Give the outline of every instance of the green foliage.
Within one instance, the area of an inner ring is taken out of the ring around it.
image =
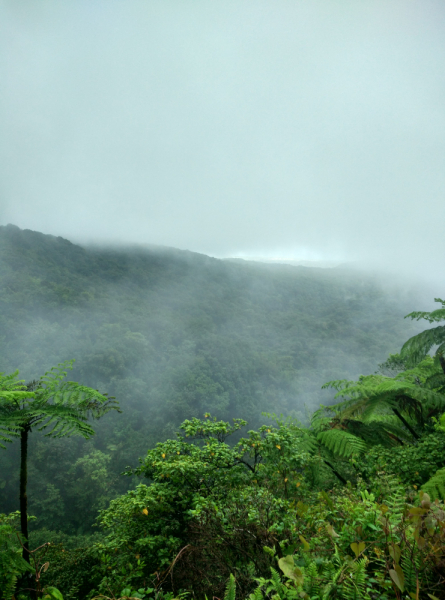
[[[410,338],[402,347],[401,356],[407,360],[409,364],[414,365],[420,362],[429,352],[433,346],[437,345],[438,347],[435,354],[437,358],[441,357],[445,349],[445,326],[438,326],[424,331]],[[439,322],[445,320],[445,301],[439,298],[435,298],[435,302],[441,303],[442,307],[431,312],[413,312],[404,317],[418,320],[423,319],[431,323]]]
[[[396,590],[415,595],[418,585],[422,592],[441,598],[440,587],[443,582],[440,569],[445,556],[445,507],[439,501],[432,503],[423,491],[418,495],[383,468],[376,446],[368,454],[370,463],[376,463],[371,482],[374,492],[359,478],[356,485],[335,486],[327,490],[314,487],[311,471],[316,455],[316,438],[292,421],[278,420],[275,426],[265,425],[229,445],[230,436],[238,437],[244,421],[220,422],[207,415],[206,419],[186,421],[176,439],[161,443],[147,453],[136,474],[148,477],[149,485],[141,484],[125,495],[115,499],[99,518],[107,536],[87,550],[65,550],[59,546],[50,548],[48,556],[52,567],[44,575],[42,583],[56,587],[70,600],[101,593],[103,597],[162,597],[178,588],[192,591],[200,597],[211,593],[229,598],[235,595],[235,580],[238,596],[255,600],[277,596],[283,600],[298,598],[388,600],[397,597]],[[418,452],[404,459],[418,469],[425,453],[443,443],[443,432],[438,429],[413,446]],[[433,438],[439,440],[437,446],[432,445]]]
[[[197,593],[222,593],[230,575],[236,577],[240,592],[253,598],[275,594],[284,599],[301,597],[370,599],[378,592],[381,598],[392,598],[391,590],[403,581],[404,588],[414,592],[421,572],[422,587],[435,592],[436,563],[445,549],[441,517],[442,505],[431,507],[434,531],[424,518],[420,527],[430,529],[430,541],[420,548],[416,540],[414,488],[406,490],[396,476],[382,469],[380,452],[390,452],[378,446],[374,447],[373,493],[368,491],[364,482],[358,477],[357,486],[333,487],[326,494],[324,481],[317,490],[311,471],[315,463],[321,465],[315,436],[292,421],[277,420],[276,426],[263,426],[232,445],[227,444],[228,435],[236,435],[245,422],[218,422],[207,415],[206,419],[185,421],[176,440],[168,440],[149,451],[136,473],[147,477],[151,482],[114,501],[101,515],[101,523],[108,531],[106,542],[99,545],[104,576],[98,589],[117,589],[131,585],[134,589],[148,581],[152,572],[159,572],[159,585],[165,585],[168,579]],[[438,431],[427,435],[424,443],[411,446],[417,451],[404,459],[417,469],[426,453],[443,445],[443,433]],[[400,550],[400,556],[395,565],[391,554],[394,543]],[[274,559],[286,579],[282,581],[274,566]],[[432,548],[442,548],[433,559]],[[269,548],[260,559],[263,545]],[[341,451],[337,461],[345,461]],[[250,586],[257,580],[256,591]],[[395,469],[399,457],[394,456]],[[289,548],[294,554],[284,554]]]
[[[66,369],[72,369],[74,361],[67,361],[53,368],[42,376],[40,380],[27,386],[21,381],[17,381],[18,371],[8,376],[0,375],[0,424],[5,428],[11,429],[13,433],[27,428],[41,431],[49,429],[44,435],[54,437],[62,437],[79,434],[86,438],[94,435],[94,430],[86,421],[89,417],[98,418],[110,411],[118,408],[116,401],[101,394],[97,390],[69,381],[64,381],[67,375]]]
[[[32,375],[42,360],[79,354],[77,371],[89,387],[65,381],[67,362],[25,387],[15,374],[0,379],[0,442],[9,442],[26,429],[36,431],[30,446],[31,503],[37,508],[40,528],[29,537],[43,542],[41,549],[31,551],[36,589],[54,600],[89,600],[93,597],[169,600],[184,596],[278,600],[376,600],[444,598],[445,531],[444,468],[445,371],[440,348],[441,327],[413,336],[398,355],[392,354],[374,375],[357,376],[361,369],[372,370],[403,334],[388,325],[394,313],[374,284],[358,285],[355,276],[326,274],[232,264],[168,251],[123,253],[83,250],[59,239],[1,229],[0,278],[8,284],[0,288],[0,350]],[[0,528],[0,558],[8,570],[4,586],[10,596],[20,571],[20,546],[11,521]],[[321,377],[336,378],[324,387],[336,389],[335,404],[316,410],[308,427],[296,420],[294,397],[304,392],[311,407],[323,397],[311,391]],[[71,440],[75,432],[88,439],[93,431],[87,420],[117,407],[110,396],[96,392],[97,387],[124,398],[126,416],[101,427],[97,443]],[[14,480],[14,444],[7,444],[0,483],[0,500],[9,502]],[[149,448],[137,468],[127,468],[124,483],[117,475],[143,448]],[[445,302],[441,311],[409,315],[436,323],[445,317]],[[21,321],[31,350],[21,350],[15,330]],[[259,412],[267,407],[292,415],[287,418],[264,414],[266,424],[260,424]],[[97,511],[101,533],[93,539],[85,536]],[[207,409],[225,417],[197,419]],[[65,530],[79,536],[63,546]],[[245,421],[236,415],[245,414],[254,424],[247,432]],[[439,343],[439,352],[430,358],[431,344]],[[354,367],[345,367],[355,357]]]
[[[93,389],[74,382],[64,381],[67,374],[64,368],[72,368],[72,361],[54,367],[43,375],[39,381],[34,381],[26,386],[20,381],[16,381],[17,371],[11,376],[2,377],[0,384],[0,422],[3,429],[21,436],[20,494],[21,532],[24,539],[23,558],[29,562],[30,558],[28,525],[27,484],[28,438],[33,429],[39,431],[50,430],[45,433],[46,437],[59,438],[68,437],[76,434],[88,439],[95,432],[87,422],[88,417],[99,418],[112,409],[118,410],[117,402]],[[49,485],[49,489],[57,494],[57,489]]]
[[[9,375],[0,374],[0,409],[2,415],[0,419],[0,448],[6,448],[2,442],[11,442],[13,437],[17,437],[19,434],[19,427],[15,419],[13,414],[7,414],[4,408],[12,401],[19,400],[24,397],[26,398],[28,393],[24,391],[23,382],[17,380],[18,371],[17,371]]]
[[[436,365],[432,358],[428,357],[419,362],[414,368],[405,370],[392,378],[381,375],[372,375],[360,378],[358,382],[341,389],[336,396],[347,399],[343,406],[343,415],[353,416],[360,415],[363,420],[368,420],[381,411],[395,408],[405,412],[409,418],[414,418],[421,424],[428,413],[433,414],[445,409],[444,395],[430,384],[431,378],[440,373],[440,366]]]
[[[341,457],[350,457],[355,454],[360,454],[366,451],[367,445],[364,441],[355,435],[344,430],[332,428],[332,429],[318,433],[317,438],[327,449],[335,455]]]
[[[146,477],[152,485],[139,484],[136,489],[111,502],[109,509],[101,512],[99,522],[108,534],[104,543],[98,545],[105,574],[100,590],[110,583],[107,570],[117,586],[131,584],[156,570],[166,569],[180,549],[186,545],[193,522],[219,528],[213,517],[221,518],[224,514],[225,530],[218,535],[230,537],[238,527],[239,505],[250,506],[247,518],[252,526],[263,527],[265,504],[268,511],[268,525],[271,531],[283,530],[288,526],[282,521],[291,487],[301,484],[301,471],[305,466],[319,464],[319,459],[310,457],[307,450],[315,445],[308,434],[296,424],[280,422],[275,426],[263,426],[257,431],[250,431],[234,445],[228,445],[227,436],[236,435],[246,423],[238,419],[233,421],[233,425],[213,419],[208,414],[204,420],[192,419],[184,422],[176,439],[157,444],[156,448],[150,450],[135,473]],[[274,496],[267,491],[272,486],[276,491]],[[124,565],[132,565],[129,572]]]
[[[14,526],[19,516],[18,512],[8,515],[0,514],[0,600],[12,600],[18,579],[23,574],[32,571],[29,565],[21,556],[22,550]]]
[[[422,489],[423,491],[428,493],[433,499],[439,498],[445,500],[445,467],[437,471],[433,477],[423,484]]]
[[[236,585],[234,576],[231,574],[228,582],[226,588],[224,596],[224,600],[235,600],[236,596]]]
[[[64,600],[82,600],[88,596],[91,591],[100,581],[100,577],[97,572],[99,567],[99,560],[91,544],[87,547],[65,548],[63,544],[58,543],[54,543],[48,548],[45,558],[49,563],[49,568],[41,576],[41,583],[43,588],[51,586],[59,590],[63,593]]]
[[[323,382],[335,378],[355,379],[361,372],[369,372],[409,336],[420,330],[416,323],[400,319],[417,300],[396,286],[390,289],[368,275],[347,268],[320,269],[217,260],[202,255],[165,248],[113,249],[83,248],[60,238],[11,227],[0,227],[0,370],[8,373],[18,367],[26,381],[34,380],[52,365],[76,357],[72,378],[118,398],[124,414],[112,414],[95,426],[96,434],[93,441],[49,439],[44,446],[41,437],[52,428],[32,433],[29,449],[29,496],[39,526],[49,527],[48,495],[58,499],[52,512],[53,528],[74,534],[91,532],[94,509],[126,491],[131,481],[118,475],[129,465],[135,466],[148,447],[173,436],[180,423],[209,411],[226,421],[242,415],[254,429],[259,429],[262,411],[273,411],[304,419],[306,414],[328,399],[328,392],[319,389]],[[4,513],[16,510],[16,480],[17,444],[6,444],[7,450],[0,454],[0,502]],[[93,507],[86,516],[86,471],[78,465],[73,475],[72,464],[96,450],[112,457],[106,467],[109,486],[96,484],[90,495]],[[99,501],[92,501],[93,490]]]
[[[361,600],[399,598],[399,591],[409,593],[408,597],[416,597],[420,588],[421,597],[438,594],[442,598],[441,588],[443,581],[437,570],[445,554],[445,541],[443,529],[445,516],[442,504],[432,505],[426,494],[419,496],[420,506],[409,505],[401,511],[399,506],[403,496],[386,505],[377,503],[374,496],[364,493],[360,501],[354,492],[334,496],[331,509],[327,504],[318,503],[299,512],[301,519],[298,524],[300,531],[306,526],[305,538],[300,534],[303,545],[292,554],[278,559],[278,565],[284,577],[280,577],[275,569],[271,568],[272,578],[257,578],[258,587],[250,596],[250,600],[276,596],[281,599],[308,598],[319,600],[330,598]],[[320,527],[323,520],[329,524]]]
[[[366,455],[361,457],[357,465],[362,476],[371,483],[378,481],[379,474],[386,473],[397,477],[406,486],[412,486],[421,487],[443,466],[445,458],[445,432],[435,431],[424,435],[415,443],[410,445],[406,444],[389,449],[378,446],[369,449]]]

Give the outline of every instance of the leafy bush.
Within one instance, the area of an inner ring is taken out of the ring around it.
[[[15,527],[19,518],[19,511],[8,515],[0,514],[0,600],[11,600],[19,577],[28,572],[32,571],[31,567],[22,557],[22,550]]]

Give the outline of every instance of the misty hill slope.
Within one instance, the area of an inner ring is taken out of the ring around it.
[[[0,307],[1,371],[20,369],[24,377],[35,377],[54,364],[76,357],[76,376],[119,397],[125,408],[127,401],[152,411],[158,426],[212,409],[223,416],[242,413],[250,417],[264,409],[288,412],[319,401],[318,389],[325,380],[371,371],[391,352],[396,351],[412,331],[412,325],[401,317],[416,306],[416,299],[395,289],[385,292],[375,281],[345,269],[319,269],[250,263],[240,264],[173,249],[87,249],[55,237],[10,226],[0,228]]]
[[[0,371],[11,372],[18,368],[23,378],[30,380],[61,361],[76,358],[75,369],[69,377],[114,395],[120,402],[124,414],[109,415],[94,425],[98,433],[93,440],[40,440],[38,434],[31,435],[29,496],[40,525],[72,532],[89,530],[97,512],[113,495],[124,492],[130,480],[116,477],[128,464],[134,465],[148,447],[172,434],[182,420],[209,411],[220,418],[243,417],[254,427],[263,411],[305,416],[305,412],[331,400],[333,394],[319,390],[324,381],[372,372],[414,332],[417,325],[402,318],[411,310],[425,307],[419,295],[396,286],[386,287],[365,274],[342,268],[324,269],[224,261],[189,252],[165,248],[83,248],[61,238],[8,226],[0,228]],[[0,452],[0,513],[16,509],[18,443]]]

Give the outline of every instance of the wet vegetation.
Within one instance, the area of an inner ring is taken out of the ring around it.
[[[72,600],[127,597],[166,600],[175,598],[326,599],[445,598],[445,359],[445,305],[440,299],[436,312],[410,313],[423,298],[349,268],[322,269],[237,263],[170,249],[151,248],[117,249],[82,248],[62,239],[8,226],[0,229],[0,442],[6,447],[0,451],[0,599],[50,598]]]

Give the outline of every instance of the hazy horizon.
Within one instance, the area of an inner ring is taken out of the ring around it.
[[[59,3],[6,0],[0,6],[0,67],[2,86],[0,101],[0,152],[1,159],[0,222],[66,237],[76,243],[157,244],[223,257],[372,263],[441,282],[444,272],[442,261],[445,245],[442,230],[445,183],[445,6],[439,1],[386,2],[270,1],[227,0],[223,2],[125,1]]]

